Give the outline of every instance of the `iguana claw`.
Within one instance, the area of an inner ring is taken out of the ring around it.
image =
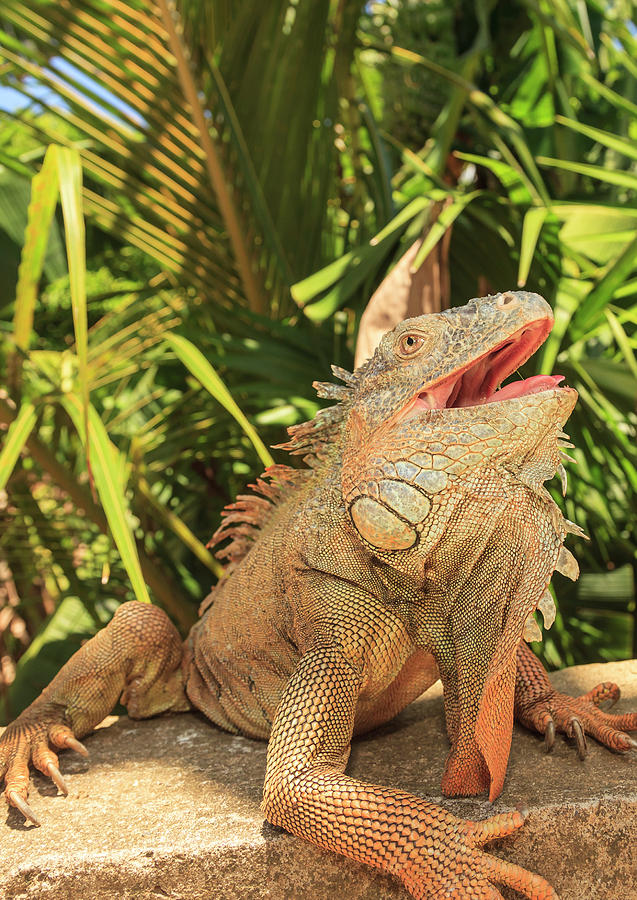
[[[548,753],[554,748],[556,730],[554,721],[550,719],[546,727],[545,734],[545,752]]]
[[[68,796],[69,790],[58,768],[53,763],[49,763],[47,767],[48,775],[64,796]]]
[[[587,752],[587,745],[585,733],[580,722],[577,718],[573,718],[571,721],[567,731],[568,736],[574,738],[577,746],[578,755],[581,760],[585,759]]]
[[[41,824],[26,801],[15,791],[10,791],[7,795],[7,799],[10,804],[19,810],[26,819],[39,828]]]
[[[69,736],[65,736],[64,742],[66,747],[73,750],[79,754],[85,757],[89,757],[89,752],[85,746],[81,742],[74,738]]]

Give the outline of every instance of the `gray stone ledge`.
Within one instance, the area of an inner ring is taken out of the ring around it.
[[[126,900],[233,900],[309,898],[327,900],[344,894],[353,900],[405,900],[407,893],[390,878],[312,846],[265,823],[259,809],[266,745],[223,733],[195,714],[135,722],[123,717],[87,739],[90,761],[65,752],[60,766],[71,790],[68,799],[58,795],[52,783],[36,774],[29,801],[44,827],[26,827],[17,811],[8,811],[0,825],[0,896],[9,900],[105,900],[116,897]],[[439,781],[447,748],[440,692],[436,687],[389,725],[355,743],[348,772],[363,779],[414,792],[469,818],[481,818],[525,800],[532,813],[521,832],[493,846],[495,853],[546,876],[565,900],[637,900],[637,757],[614,755],[589,740],[589,757],[581,763],[569,742],[558,736],[554,753],[546,756],[540,739],[516,727],[505,792],[493,806],[484,800],[443,800]],[[616,712],[637,708],[637,661],[571,668],[553,676],[554,685],[574,693],[582,693],[601,681],[618,681],[624,692]]]

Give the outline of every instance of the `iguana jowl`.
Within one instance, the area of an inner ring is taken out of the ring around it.
[[[30,762],[67,793],[52,746],[86,752],[77,739],[89,732],[121,698],[133,718],[196,707],[223,729],[270,740],[262,810],[268,820],[315,843],[395,874],[415,897],[501,898],[492,882],[507,884],[533,900],[557,897],[547,881],[481,851],[482,844],[519,828],[525,816],[517,811],[470,823],[417,796],[355,780],[344,774],[352,736],[384,723],[441,677],[450,749],[442,779],[444,794],[500,794],[505,775],[514,717],[545,734],[550,745],[558,728],[576,739],[581,754],[587,732],[618,752],[637,745],[624,731],[637,729],[637,714],[611,716],[596,707],[619,693],[615,685],[601,685],[580,699],[553,692],[542,667],[523,641],[534,635],[533,614],[538,606],[548,620],[553,612],[548,585],[554,569],[576,578],[578,566],[563,545],[567,533],[580,531],[565,519],[542,484],[562,470],[563,426],[578,396],[555,376],[539,376],[497,387],[542,344],[552,326],[551,308],[536,294],[509,292],[476,300],[452,311],[406,320],[384,337],[373,358],[353,374],[334,370],[345,385],[317,384],[319,395],[340,401],[310,422],[291,429],[287,449],[306,458],[308,469],[275,466],[227,511],[215,540],[231,539],[221,552],[228,562],[226,574],[202,607],[202,615],[183,646],[174,627],[159,609],[139,603],[122,604],[110,624],[77,652],[40,696],[0,737],[0,778],[4,775],[7,800],[38,824],[26,801]]]

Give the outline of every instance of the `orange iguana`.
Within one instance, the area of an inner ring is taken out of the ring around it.
[[[538,376],[498,386],[539,348],[553,326],[550,308],[538,294],[508,292],[469,302],[465,307],[407,320],[385,335],[373,357],[353,374],[334,369],[345,385],[317,384],[319,395],[340,401],[310,422],[292,428],[286,448],[309,463],[305,470],[276,466],[227,509],[215,541],[226,539],[227,573],[202,607],[202,615],[184,644],[162,610],[136,602],[120,606],[111,623],[77,652],[40,696],[0,737],[0,779],[4,776],[7,801],[38,825],[26,799],[31,763],[67,793],[53,748],[87,752],[77,738],[89,733],[121,697],[132,718],[196,708],[225,730],[270,740],[262,810],[269,821],[321,846],[395,874],[416,898],[502,898],[493,882],[505,884],[534,900],[558,896],[544,879],[483,852],[482,844],[519,828],[525,816],[519,810],[476,822],[462,820],[422,798],[348,777],[345,772],[352,735],[380,726],[441,677],[450,749],[441,782],[445,795],[501,793],[515,719],[544,734],[550,748],[557,729],[574,738],[582,755],[587,733],[618,752],[637,746],[625,732],[637,729],[637,714],[613,716],[598,709],[601,700],[617,698],[618,687],[605,683],[576,700],[552,690],[542,666],[523,642],[538,630],[532,615],[538,607],[548,623],[555,613],[548,587],[554,569],[577,578],[577,564],[562,544],[568,532],[582,532],[563,516],[542,483],[564,471],[560,459],[566,437],[561,430],[578,397],[558,376]]]

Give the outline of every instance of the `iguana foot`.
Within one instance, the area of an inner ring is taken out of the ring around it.
[[[520,704],[516,711],[518,720],[528,728],[537,730],[545,735],[545,745],[548,753],[554,745],[556,731],[565,733],[569,738],[574,739],[580,759],[584,759],[587,752],[586,735],[590,735],[605,746],[617,752],[624,752],[637,748],[637,742],[625,732],[637,730],[637,713],[611,714],[598,707],[607,700],[613,704],[620,698],[620,689],[615,683],[605,682],[579,697],[573,697],[555,690],[548,691],[542,696],[525,705]]]
[[[574,739],[580,759],[584,759],[587,751],[586,734],[590,735],[605,746],[617,752],[624,752],[637,748],[637,742],[624,732],[637,731],[637,713],[610,714],[598,707],[607,700],[612,705],[620,698],[620,688],[612,682],[601,683],[585,694],[575,698],[553,688],[541,663],[526,643],[522,642],[518,648],[515,696],[515,719],[526,727],[544,734],[547,753],[554,745],[556,731],[565,733],[569,738]]]
[[[30,764],[52,780],[64,797],[69,793],[68,787],[59,769],[58,756],[51,749],[51,745],[57,749],[72,749],[84,756],[88,756],[88,751],[75,737],[69,728],[55,719],[54,714],[48,714],[43,710],[39,717],[33,709],[31,716],[25,719],[21,717],[11,724],[0,737],[0,780],[4,777],[5,785],[4,794],[8,804],[18,809],[27,820],[39,827],[40,822],[27,802]]]
[[[557,893],[545,879],[518,866],[483,852],[480,848],[486,843],[509,835],[522,826],[528,814],[528,810],[520,806],[516,811],[496,815],[482,821],[465,823],[466,833],[465,840],[472,855],[471,872],[465,871],[457,881],[452,876],[446,881],[442,891],[435,894],[426,893],[422,894],[415,893],[415,897],[443,897],[452,896],[461,900],[473,900],[478,897],[487,900],[503,900],[503,896],[490,882],[495,882],[515,890],[531,900],[559,900]]]
[[[87,756],[87,751],[77,738],[88,734],[112,709],[119,697],[132,718],[142,718],[168,711],[184,711],[190,708],[183,686],[182,660],[183,650],[178,633],[163,611],[147,604],[131,601],[120,606],[110,623],[77,651],[43,692],[0,736],[0,783],[5,780],[5,796],[9,805],[15,807],[34,825],[40,824],[27,802],[30,764],[52,780],[63,794],[68,794],[68,789],[59,769],[58,758],[51,748],[60,749],[69,748]]]

